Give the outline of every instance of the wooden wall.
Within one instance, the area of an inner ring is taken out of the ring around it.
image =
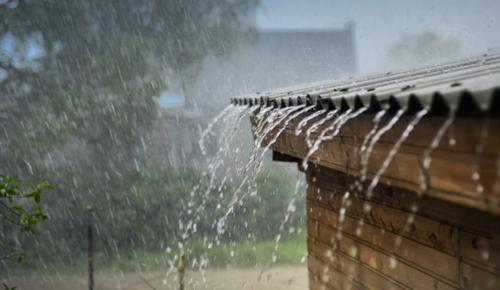
[[[308,181],[307,201],[308,221],[308,241],[310,289],[426,289],[500,289],[500,222],[497,217],[486,212],[462,206],[427,196],[419,198],[412,192],[385,185],[378,186],[372,200],[365,200],[352,194],[346,203],[342,198],[354,181],[342,172],[319,166],[310,166],[306,173]],[[419,208],[410,227],[406,222],[415,206]],[[342,222],[339,214],[342,209],[342,203],[349,204]],[[361,227],[357,226],[361,217],[365,224]],[[363,208],[367,206],[371,208],[368,215]]]
[[[442,142],[432,153],[432,161],[427,172],[429,179],[429,188],[426,195],[500,215],[500,172],[498,168],[500,161],[500,134],[496,133],[500,125],[500,119],[483,119],[473,120],[465,117],[455,118],[452,126],[446,130]],[[421,164],[424,153],[447,118],[431,117],[424,117],[403,143],[393,160],[380,179],[382,183],[389,183],[408,190],[417,191],[421,185]],[[318,149],[309,160],[326,167],[333,168],[355,176],[362,169],[359,152],[366,136],[373,127],[373,116],[369,115],[365,116],[361,115],[345,123],[336,137],[322,142]],[[389,131],[382,135],[373,148],[366,168],[368,177],[373,177],[381,167],[390,151],[414,116],[403,116]],[[299,159],[304,159],[310,149],[305,141],[305,129],[298,137],[295,132],[299,118],[293,122],[290,122],[271,147],[273,151]],[[329,124],[325,124],[312,133],[312,140],[316,140],[318,133],[323,131]],[[379,129],[386,125],[393,117],[389,116],[380,122]],[[264,145],[275,137],[276,132],[272,132],[264,141]],[[484,137],[481,132],[489,132]],[[477,174],[478,180],[472,177]],[[275,130],[281,130],[279,126]]]

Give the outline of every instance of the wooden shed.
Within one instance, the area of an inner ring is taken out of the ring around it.
[[[384,74],[335,82],[328,82],[233,99],[232,104],[253,106],[251,118],[254,137],[262,140],[261,146],[270,146],[275,161],[297,162],[307,178],[308,255],[309,283],[311,289],[500,289],[500,120],[500,53],[492,53],[462,61],[403,72]],[[263,128],[267,128],[267,135],[263,136]]]

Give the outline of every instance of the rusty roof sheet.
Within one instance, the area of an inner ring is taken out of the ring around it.
[[[454,62],[394,73],[390,72],[382,74],[336,81],[329,81],[310,84],[261,93],[252,94],[231,99],[231,104],[242,105],[259,105],[282,107],[304,104],[315,105],[320,109],[338,109],[345,111],[351,108],[355,110],[368,106],[366,113],[373,113],[383,109],[395,112],[400,109],[404,109],[408,113],[414,113],[424,108],[430,110],[430,114],[448,114],[451,110],[459,115],[479,115],[500,116],[500,51],[484,54],[480,56]]]

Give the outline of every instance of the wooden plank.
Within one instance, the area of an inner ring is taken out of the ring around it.
[[[481,232],[482,235],[491,235],[500,233],[500,221],[498,216],[490,212],[487,212],[457,204],[455,204],[439,199],[428,196],[417,196],[416,193],[394,187],[383,187],[375,191],[372,200],[377,203],[400,209],[404,211],[410,211],[413,206],[417,204],[419,208],[418,213],[420,215],[438,221],[448,223],[467,231]]]
[[[452,254],[457,255],[458,249],[458,228],[449,224],[441,222],[416,214],[412,225],[407,227],[407,219],[410,214],[409,212],[378,204],[372,201],[363,200],[351,196],[348,200],[349,207],[344,206],[347,215],[355,219],[359,219],[363,218],[365,222],[373,225],[392,233],[406,237],[437,249]],[[315,186],[311,185],[307,189],[320,197],[318,203],[333,211],[338,214],[342,207],[342,202],[343,195],[325,190],[318,191]],[[368,214],[363,209],[367,205],[371,208]],[[315,205],[310,205],[309,211],[314,211]]]
[[[500,134],[489,134],[486,139],[481,137],[482,122],[472,122],[459,118],[449,133],[457,143],[453,147],[445,142],[433,153],[433,159],[429,172],[431,177],[430,182],[431,188],[426,194],[452,202],[493,212],[500,213],[500,206],[497,198],[490,198],[500,196],[500,192],[494,188],[498,178],[496,171],[496,159],[499,153],[500,143]],[[420,182],[420,164],[422,157],[422,153],[430,142],[435,132],[444,119],[424,119],[404,144],[381,179],[381,183],[390,183],[409,190],[418,190]],[[339,137],[324,143],[313,158],[321,155],[319,163],[327,167],[333,168],[355,174],[359,168],[359,147],[365,135],[372,126],[371,120],[360,118],[346,124]],[[375,147],[369,163],[369,178],[373,175],[380,167],[387,154],[405,126],[406,120],[399,123],[387,133]],[[274,150],[299,158],[303,158],[307,151],[303,136],[295,136],[292,123],[289,129],[285,130],[272,147]],[[490,120],[488,126],[496,129],[500,123],[496,120]],[[472,176],[476,171],[476,167],[479,168],[480,181],[473,180]],[[480,144],[482,148],[482,154],[476,154],[476,148]],[[478,191],[478,185],[482,186],[482,192]]]
[[[480,234],[462,230],[460,233],[460,255],[471,262],[483,268],[500,273],[500,242],[498,238],[488,237]]]
[[[345,275],[350,276],[361,284],[366,288],[371,290],[390,289],[401,290],[409,288],[390,278],[383,275],[383,274],[373,270],[352,258],[340,252],[341,251],[332,250],[332,247],[320,242],[316,240],[313,240],[309,243],[314,245],[309,254],[310,256],[323,261],[326,264],[332,265],[337,270]]]
[[[334,288],[322,282],[319,277],[315,275],[316,274],[310,272],[309,275],[309,290],[341,290],[343,289],[335,288]]]
[[[308,237],[310,237],[317,238],[319,235],[319,224],[316,219],[310,218],[308,218],[307,223],[307,231]]]
[[[459,155],[450,153],[446,156],[434,156],[428,172],[430,179],[430,189],[427,193],[441,198],[445,198],[458,203],[487,209],[500,210],[496,200],[491,197],[494,193],[499,196],[498,192],[494,192],[493,188],[497,177],[495,159],[481,159],[479,170],[483,192],[477,192],[478,184],[472,177],[477,168],[473,166],[477,160],[476,155]],[[411,190],[418,191],[421,183],[420,170],[422,155],[421,151],[417,154],[402,147],[387,169],[381,180],[384,183],[391,183]],[[338,138],[323,143],[310,160],[324,166],[337,169],[352,174],[358,174],[359,168],[359,156],[357,152],[359,145],[347,144]],[[294,134],[282,134],[276,143],[272,147],[272,149],[302,159],[307,151],[304,140]],[[373,149],[368,166],[368,177],[370,178],[378,171],[393,145],[377,144]],[[493,202],[493,204],[486,204],[486,201]]]
[[[351,277],[339,271],[334,267],[320,260],[313,256],[310,256],[308,260],[309,271],[319,277],[320,281],[335,289],[344,289],[361,290],[365,290],[366,288]]]
[[[449,128],[445,131],[443,140],[436,150],[436,154],[460,153],[475,153],[479,140],[483,148],[483,155],[486,157],[494,157],[498,156],[498,144],[500,144],[500,137],[495,131],[500,125],[500,120],[492,118],[488,119],[473,119],[469,117],[457,117]],[[419,148],[427,148],[438,131],[447,119],[446,117],[439,117],[433,116],[423,118],[404,142],[404,145]],[[362,115],[350,120],[342,127],[338,136],[346,139],[363,140],[373,127],[373,115]],[[387,132],[382,135],[379,142],[390,144],[394,144],[406,128],[408,123],[415,117],[412,116],[402,116],[398,122]],[[285,130],[294,131],[299,122],[309,114],[304,115],[290,122]],[[332,122],[327,122],[318,128],[313,134],[316,134],[326,128]],[[380,123],[379,128],[385,126],[392,117],[386,116]],[[323,116],[313,119],[308,123],[308,127],[321,119]],[[251,117],[252,124],[255,124],[255,116]],[[282,126],[277,126],[276,130],[282,129]],[[256,128],[252,127],[254,134]],[[487,133],[483,136],[483,130]],[[455,142],[450,142],[451,138]]]
[[[492,285],[496,285],[500,279],[500,271],[498,267],[500,259],[500,245],[497,239],[485,237],[477,233],[462,231],[460,235],[460,253],[457,253],[467,261],[472,261],[467,264],[465,276],[460,279],[464,285],[480,285],[484,288],[476,288],[478,289],[494,289]],[[360,250],[361,260],[375,268],[377,268],[373,263],[382,265],[381,267],[390,263],[390,258],[386,257],[384,262],[384,257],[379,254],[369,253],[366,258],[362,255],[371,251],[368,249]],[[309,223],[315,225],[315,234],[309,237],[319,238],[317,234],[320,224],[316,219],[325,217],[321,214],[321,210],[317,210],[318,205],[308,204],[308,211],[314,213],[309,216]],[[322,254],[325,258],[333,255],[325,250]],[[404,276],[417,277],[419,275],[409,274],[407,270]],[[330,236],[334,237],[337,232],[331,232]],[[328,216],[325,220],[329,221]],[[435,264],[439,265],[440,261]],[[430,256],[427,258],[432,260]],[[334,243],[334,240],[329,241]],[[393,278],[397,278],[395,275]]]
[[[389,222],[397,221],[398,212],[405,216],[412,206],[418,201],[420,209],[415,219],[418,223],[420,217],[425,220],[423,228],[429,227],[439,231],[439,225],[445,225],[445,229],[441,233],[445,235],[448,230],[453,229],[453,234],[450,240],[438,244],[448,243],[450,248],[442,248],[433,244],[429,245],[452,254],[460,258],[459,269],[459,284],[465,289],[496,289],[500,280],[500,250],[499,225],[498,218],[491,214],[454,204],[449,203],[430,197],[416,197],[414,193],[392,187],[382,186],[370,201],[375,218],[365,215],[366,222],[377,227],[398,234],[402,233],[383,226]],[[338,215],[341,199],[351,179],[338,171],[320,167],[315,174],[316,178],[314,182],[308,175],[308,217],[315,225],[315,236],[324,240],[326,236],[330,236],[329,243],[335,244],[337,231],[333,229],[329,234],[318,235],[318,227],[322,226],[320,221],[328,223],[333,222],[334,227],[338,219],[331,218],[332,213],[324,213],[331,210],[334,217]],[[366,247],[366,241],[362,240],[358,241],[359,247],[356,251],[361,262],[374,265],[384,259],[377,255],[388,254],[383,251],[381,253],[373,252],[363,255],[362,247]],[[365,200],[354,197],[351,201],[351,206],[346,212],[347,216],[357,220],[363,214],[361,206]],[[458,287],[455,282],[451,285],[438,279],[436,283],[441,288],[446,289],[453,286]],[[433,256],[425,257],[439,266],[441,261]],[[403,272],[400,276],[393,276],[394,280],[408,276],[417,276]],[[425,244],[427,242],[417,237],[408,236],[406,237]],[[357,241],[358,236],[343,236]],[[383,262],[381,266],[389,264],[391,260]]]
[[[421,269],[409,264],[404,260],[380,250],[372,245],[370,246],[357,240],[350,236],[345,235],[341,239],[337,239],[335,242],[338,251],[357,259],[362,263],[379,273],[403,284],[410,289],[437,289],[448,290],[458,288],[458,283],[453,283],[447,282],[434,273],[428,271],[424,272]],[[335,230],[321,227],[320,231],[326,232],[326,236],[332,236]],[[330,241],[324,241],[324,237],[320,237],[320,243],[325,243]],[[331,243],[329,247],[335,247]]]
[[[500,289],[500,278],[499,274],[484,270],[467,263],[462,262],[461,265],[462,278],[461,276],[462,285],[463,289],[474,290],[495,290]]]
[[[418,215],[428,217],[434,220],[452,224],[459,227],[473,231],[482,231],[487,234],[500,233],[500,221],[499,217],[492,213],[483,211],[458,204],[451,203],[431,196],[419,196],[414,192],[396,187],[380,184],[374,191],[371,200],[376,203],[403,210],[409,212],[414,205],[419,206]],[[351,176],[347,176],[340,171],[321,166],[311,166],[308,171],[307,177],[308,185],[316,188],[316,191],[327,190],[336,194],[344,194],[347,189],[346,184],[352,184],[355,179]],[[312,191],[308,191],[308,198],[317,201],[323,197]],[[330,182],[333,178],[336,182]],[[335,184],[337,182],[341,185]]]
[[[452,283],[458,283],[459,279],[459,262],[457,258],[421,244],[405,238],[400,238],[400,246],[394,246],[397,236],[388,232],[384,232],[377,228],[367,224],[364,225],[361,232],[356,235],[357,223],[348,217],[343,221],[342,230],[343,238],[337,240],[336,216],[330,212],[326,211],[324,215],[328,217],[332,222],[323,223],[324,217],[319,222],[319,240],[323,242],[332,244],[332,240],[335,242],[341,242],[348,238],[356,240],[376,249],[377,251],[382,252],[388,256],[393,256],[398,260],[438,278],[446,279]],[[345,249],[347,255],[351,251],[356,253],[358,250],[354,249]],[[438,265],[435,261],[439,261]]]

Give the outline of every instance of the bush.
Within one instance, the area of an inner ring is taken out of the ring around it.
[[[200,247],[206,249],[209,242],[214,245],[210,255],[212,265],[223,265],[228,259],[230,251],[227,247],[233,243],[239,246],[238,263],[249,264],[260,261],[259,254],[254,254],[248,251],[252,244],[257,244],[261,241],[271,241],[259,245],[264,248],[270,247],[278,234],[284,237],[294,234],[305,227],[305,198],[300,197],[301,189],[295,204],[296,209],[281,230],[290,201],[294,198],[296,180],[278,167],[272,167],[263,171],[257,178],[258,195],[248,196],[228,217],[226,231],[222,235],[217,235],[217,222],[226,212],[235,187],[239,185],[240,180],[235,178],[220,189],[207,190],[208,179],[200,171],[192,169],[140,172],[130,181],[131,187],[120,191],[92,195],[84,201],[77,202],[59,189],[54,196],[60,198],[59,202],[51,203],[48,211],[51,216],[50,223],[42,224],[40,235],[37,239],[36,247],[32,247],[33,256],[42,264],[76,263],[86,252],[86,233],[89,220],[87,205],[96,205],[91,217],[95,232],[96,251],[104,257],[122,257],[117,262],[128,264],[127,260],[135,261],[135,257],[123,257],[123,253],[143,252],[148,253],[164,252],[166,248],[180,243],[195,247],[191,250],[196,254],[201,253]],[[286,255],[279,259],[287,260]],[[197,191],[193,193],[195,186]]]

